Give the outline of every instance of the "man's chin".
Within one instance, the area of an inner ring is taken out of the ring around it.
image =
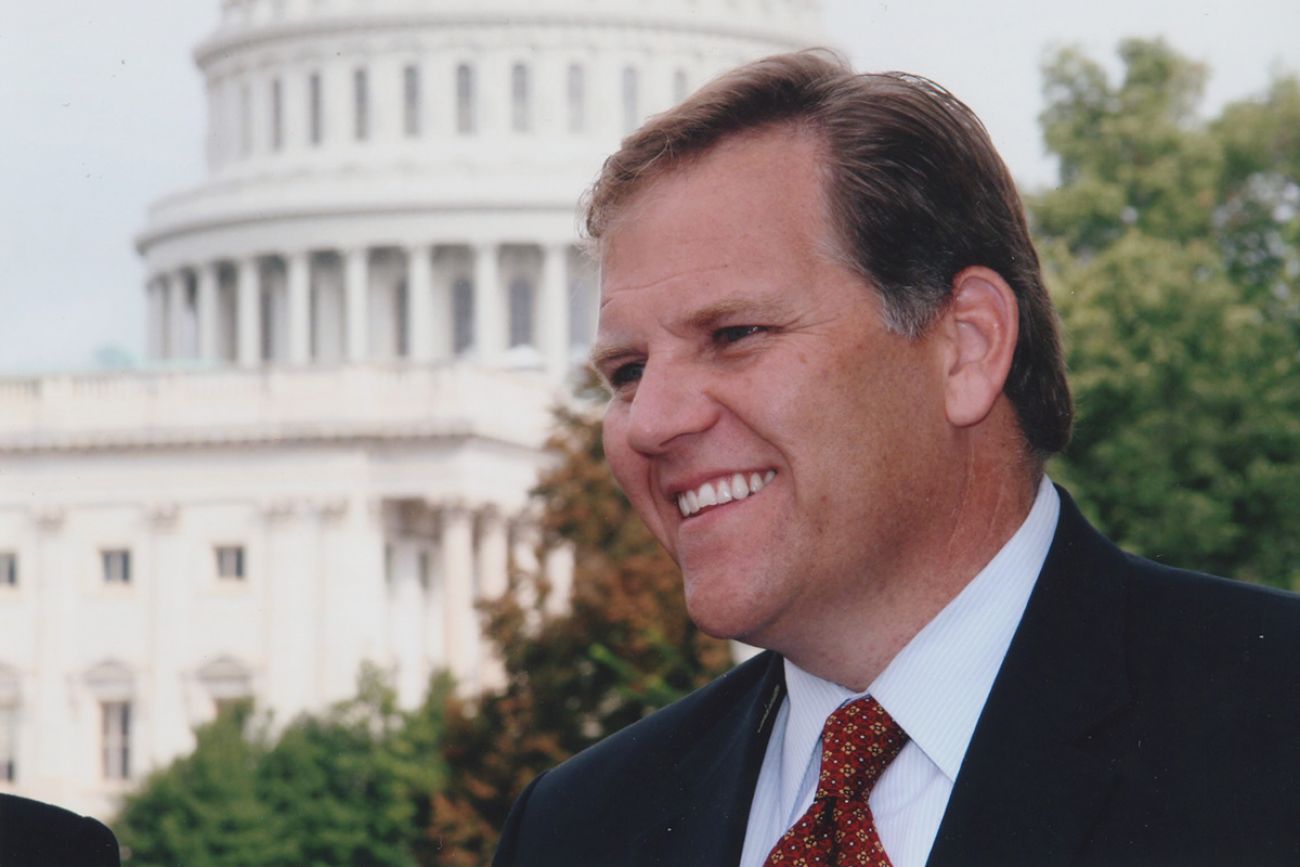
[[[715,639],[736,641],[758,647],[766,647],[764,636],[770,631],[770,617],[763,617],[749,606],[737,605],[732,601],[722,604],[711,604],[707,600],[695,598],[688,592],[686,602],[688,614],[697,627],[707,635]]]

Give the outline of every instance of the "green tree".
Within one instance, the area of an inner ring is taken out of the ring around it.
[[[289,726],[259,764],[257,778],[258,798],[278,819],[288,850],[280,865],[355,865],[359,867],[410,867],[415,864],[413,850],[419,830],[415,822],[415,798],[411,774],[420,772],[411,759],[432,760],[432,756],[416,757],[394,746],[402,740],[405,719],[397,709],[395,696],[376,671],[368,670],[362,676],[357,697],[337,706],[321,717],[304,715]]]
[[[1114,85],[1098,64],[1074,50],[1061,51],[1045,68],[1044,136],[1062,166],[1060,187],[1030,198],[1030,212],[1062,315],[1079,416],[1073,443],[1052,468],[1106,531],[1127,548],[1168,562],[1300,589],[1300,360],[1300,228],[1300,86],[1294,78],[1278,79],[1262,99],[1238,102],[1209,124],[1195,114],[1207,72],[1158,41],[1129,40],[1120,45],[1125,75]]]
[[[441,757],[441,710],[449,691],[446,679],[435,680],[423,709],[407,716],[397,709],[394,694],[375,670],[366,668],[360,676],[357,696],[320,714],[299,716],[273,741],[265,723],[254,727],[250,708],[242,708],[198,729],[196,751],[150,777],[129,799],[116,826],[132,865],[185,865],[189,867],[296,867],[303,864],[378,867],[408,867],[429,850],[426,833],[433,794],[445,779]]]
[[[546,587],[529,602],[527,593],[513,592],[487,608],[489,633],[505,664],[506,687],[448,707],[445,754],[449,773],[446,789],[436,798],[432,834],[444,843],[438,864],[475,865],[487,863],[512,801],[534,775],[714,678],[731,664],[727,645],[701,634],[686,615],[678,571],[637,517],[611,477],[605,462],[597,413],[589,406],[557,412],[557,430],[548,447],[558,460],[536,488],[546,544],[565,543],[574,547],[575,565],[571,607],[561,614],[547,613]],[[515,589],[533,576],[514,575]]]
[[[262,734],[245,735],[251,709],[242,707],[198,729],[195,752],[151,776],[129,800],[114,827],[133,867],[168,867],[181,864],[197,867],[229,867],[281,863],[288,853],[280,820],[257,796],[256,769],[267,749]]]

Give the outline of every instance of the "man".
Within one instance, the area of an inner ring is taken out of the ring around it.
[[[112,832],[100,822],[45,803],[0,793],[0,867],[117,867],[120,863],[118,845]]]
[[[632,135],[606,164],[589,200],[588,227],[603,266],[600,324],[593,362],[612,392],[603,430],[610,466],[638,512],[682,569],[689,614],[707,633],[753,643],[770,651],[537,779],[516,803],[497,854],[496,865],[1061,864],[1300,864],[1300,599],[1160,566],[1122,554],[1088,526],[1068,497],[1043,478],[1043,461],[1066,444],[1073,416],[1055,321],[1014,185],[976,117],[954,97],[928,81],[899,74],[859,76],[818,52],[762,60],[726,76]]]

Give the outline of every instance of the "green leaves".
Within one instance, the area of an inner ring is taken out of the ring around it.
[[[1043,115],[1045,138],[1062,160],[1061,186],[1029,199],[1030,210],[1064,325],[1079,418],[1073,443],[1050,471],[1071,486],[1087,511],[1126,548],[1175,564],[1300,589],[1300,385],[1300,220],[1300,82],[1279,79],[1262,100],[1237,103],[1208,125],[1194,116],[1206,72],[1160,42],[1126,41],[1120,48],[1126,74],[1116,87],[1096,64],[1074,51],[1061,52],[1045,70],[1050,103]]]
[[[133,865],[185,865],[189,867],[295,867],[302,864],[380,867],[414,867],[423,836],[416,811],[437,781],[428,775],[438,766],[436,745],[426,741],[413,750],[414,739],[427,735],[421,716],[407,718],[396,710],[392,694],[375,670],[361,673],[358,697],[317,716],[301,716],[273,740],[264,724],[256,727],[249,708],[223,716],[198,730],[196,751],[152,776],[128,801],[115,827]],[[447,690],[437,688],[432,693],[440,704]]]

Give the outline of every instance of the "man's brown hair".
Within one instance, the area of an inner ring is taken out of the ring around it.
[[[587,235],[598,243],[634,195],[659,177],[687,163],[729,136],[787,125],[813,133],[822,145],[824,182],[837,256],[880,294],[888,327],[911,338],[921,334],[948,302],[955,276],[967,266],[982,265],[999,273],[1015,291],[1019,312],[1019,338],[1005,388],[1030,449],[1041,459],[1061,450],[1069,440],[1073,414],[1055,313],[1047,294],[1016,187],[981,122],[967,106],[939,85],[921,77],[901,73],[855,74],[842,59],[823,49],[769,57],[741,67],[709,83],[677,107],[655,117],[625,139],[620,149],[607,160],[587,199]]]

